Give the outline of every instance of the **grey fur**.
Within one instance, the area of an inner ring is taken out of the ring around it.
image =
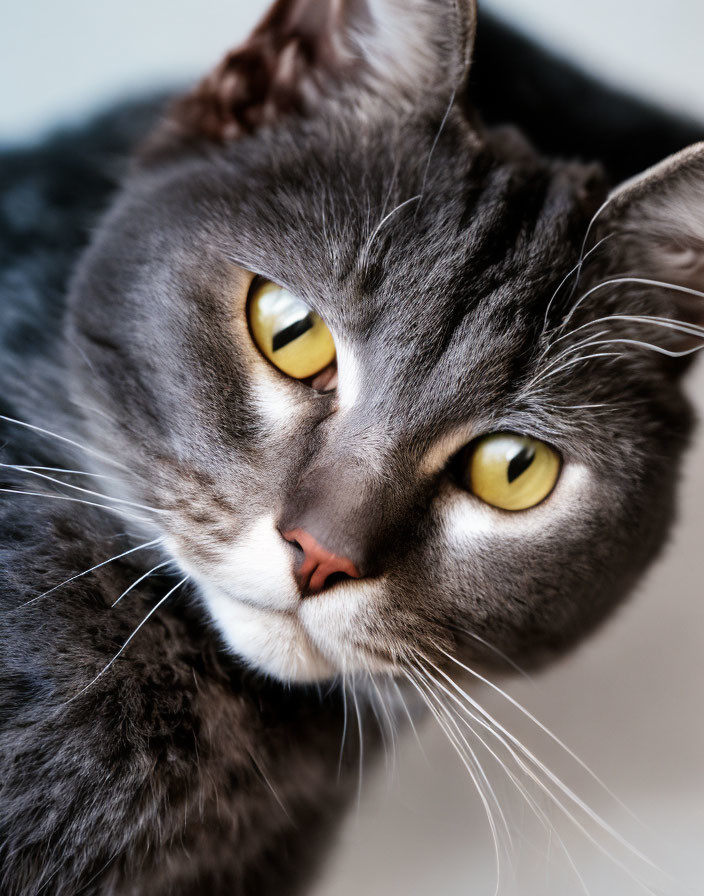
[[[614,274],[648,275],[631,222],[658,203],[683,202],[677,176],[667,171],[649,191],[629,191],[599,215],[585,248],[609,238],[560,289],[582,254],[590,222],[607,195],[607,181],[598,166],[545,159],[513,130],[482,128],[461,91],[429,91],[413,109],[353,78],[303,115],[297,105],[234,141],[184,131],[181,106],[133,166],[75,270],[65,315],[59,298],[38,297],[42,326],[32,326],[32,299],[7,320],[3,386],[13,398],[6,414],[78,441],[91,453],[7,422],[5,460],[98,471],[119,477],[106,494],[166,512],[154,515],[123,503],[115,516],[87,507],[16,496],[2,506],[3,555],[1,880],[6,893],[291,893],[300,891],[353,785],[355,745],[348,740],[338,784],[337,763],[343,718],[342,693],[269,681],[228,653],[204,610],[199,588],[189,584],[156,612],[112,668],[100,674],[138,625],[179,580],[179,562],[207,582],[223,552],[262,514],[306,527],[330,548],[365,558],[362,587],[381,582],[347,646],[401,669],[418,651],[441,664],[440,646],[467,662],[496,662],[474,634],[521,664],[544,662],[577,642],[622,600],[663,544],[672,516],[678,466],[692,420],[680,387],[684,362],[623,342],[613,354],[561,368],[557,359],[585,336],[584,324],[621,310],[672,318],[687,311],[670,291],[626,283],[592,293],[561,328],[580,296]],[[360,386],[356,402],[341,414],[336,393],[322,394],[266,369],[246,329],[242,268],[285,284],[318,311],[357,358]],[[483,508],[461,486],[457,469],[474,437],[503,429],[532,434],[555,445],[567,469],[587,470],[590,485],[582,501],[551,515],[559,494],[519,517]],[[173,569],[142,582],[113,610],[114,599],[166,555],[161,551],[136,552],[23,606],[71,576],[156,536],[167,536]],[[447,529],[448,509],[457,505],[489,516],[468,550]],[[257,389],[265,376],[297,410],[292,424],[272,428]],[[668,251],[681,234],[652,231],[647,261],[673,277]],[[683,346],[675,331],[645,330],[675,352]],[[686,162],[687,177],[702,185],[701,153]],[[618,320],[608,335],[623,339],[641,324]],[[27,490],[26,474],[6,472],[5,486]],[[96,451],[128,469],[97,461]],[[134,537],[109,540],[127,527]]]

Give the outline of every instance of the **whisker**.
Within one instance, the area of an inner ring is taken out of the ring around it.
[[[560,373],[566,369],[578,363],[597,358],[604,357],[623,357],[623,352],[600,352],[578,357],[567,362],[556,369],[536,379],[532,385],[534,386]]]
[[[109,496],[99,492],[74,485],[57,478],[49,476],[36,470],[18,465],[0,463],[0,468],[9,469],[19,472],[24,472],[42,479],[82,493],[101,498],[105,500],[123,504],[127,506],[159,514],[167,514],[167,511],[150,506],[115,497]]]
[[[477,778],[476,773],[469,759],[436,708],[426,694],[421,686],[410,673],[406,672],[406,677],[419,694],[460,759],[475,787],[482,803],[486,814],[493,840],[496,869],[496,884],[494,896],[497,896],[500,889],[501,873],[501,844],[496,823],[487,798]]]
[[[342,676],[342,687],[343,709],[343,727],[340,746],[338,762],[337,779],[339,785],[340,781],[342,764],[348,726],[348,710],[346,690],[347,690],[347,686],[345,673],[343,671]]]
[[[47,436],[50,436],[80,449],[128,472],[129,468],[110,457],[97,450],[84,445],[66,437],[40,427],[4,415],[0,415],[0,420],[26,428]]]
[[[603,409],[605,408],[612,409],[611,406],[605,403],[593,403],[595,404],[572,405],[563,405],[555,404],[550,407],[561,410],[570,410],[593,409]]]
[[[600,206],[592,217],[587,227],[582,243],[580,254],[580,259],[577,276],[570,295],[573,296],[579,283],[584,262],[587,257],[585,250],[591,234],[594,225],[598,219],[618,194],[618,191],[613,191]]]
[[[557,343],[588,327],[604,322],[615,320],[640,323],[670,329],[704,339],[704,327],[697,325],[669,318],[646,315],[613,314],[584,323],[556,339],[553,344]]]
[[[9,613],[14,613],[35,603],[64,586],[100,568],[124,557],[145,549],[156,546],[163,539],[159,538],[150,542],[137,546],[117,555],[65,580],[57,585],[8,612]]]
[[[480,643],[485,647],[490,650],[522,677],[529,681],[533,680],[531,676],[522,668],[515,663],[508,655],[474,632],[464,627],[458,625],[454,623],[450,623],[451,627],[471,637]]]
[[[397,181],[398,175],[400,168],[400,159],[397,159],[394,165],[394,168],[388,189],[383,204],[381,214],[382,220],[386,214],[386,210]]]
[[[563,793],[574,800],[574,794],[564,785],[513,736],[474,701],[465,694],[452,680],[445,676],[453,686],[496,726],[496,730],[482,721],[457,699],[443,688],[448,694],[472,720],[482,725],[504,746],[518,766],[585,837],[611,862],[619,868],[640,886],[653,896],[659,896],[622,861],[599,842],[538,776],[520,757],[499,732],[503,732],[540,771],[552,780],[558,780],[558,785]],[[587,814],[595,816],[597,825],[612,835],[627,849],[648,865],[660,871],[655,865],[616,833],[587,807]]]
[[[277,792],[269,778],[266,774],[261,764],[251,750],[247,749],[247,753],[254,767],[261,777],[274,797],[276,801],[288,820],[292,821],[291,816],[283,801]]]
[[[386,733],[386,729],[382,722],[378,712],[376,703],[373,698],[371,693],[369,702],[373,711],[382,740],[385,764],[387,774],[389,769],[389,751]],[[371,673],[367,673],[370,680],[373,684],[373,679]]]
[[[359,741],[359,757],[358,776],[357,799],[357,811],[359,811],[361,804],[363,765],[364,747],[362,727],[362,720],[356,690],[356,686],[354,678],[352,680],[352,695],[356,713]]]
[[[609,345],[629,345],[650,350],[668,357],[675,358],[682,358],[698,352],[704,349],[704,343],[688,349],[675,351],[643,341],[639,340],[624,338],[612,338],[593,342],[590,346]],[[607,356],[613,354],[618,357],[624,357],[623,353],[599,353],[581,357],[573,360],[558,368],[538,378],[535,382],[535,385],[555,375],[575,363],[597,357]]]
[[[548,364],[544,365],[528,383],[526,388],[530,388],[534,384],[540,380],[546,373],[557,365],[563,359],[583,348],[591,346],[596,339],[608,335],[609,329],[603,329],[598,332],[587,335],[573,344],[567,346],[560,351]]]
[[[419,203],[415,213],[416,217],[421,204],[424,194],[431,162],[436,148],[446,124],[456,99],[457,89],[453,87],[449,102],[438,130],[436,134],[427,159],[420,191]]]
[[[379,699],[381,709],[385,722],[385,726],[379,725],[382,730],[382,738],[386,746],[386,737],[383,731],[383,727],[387,728],[391,741],[391,774],[388,781],[389,785],[393,780],[396,773],[396,752],[397,746],[395,729],[387,707],[374,676],[370,673],[369,675],[372,686]],[[379,720],[377,715],[377,722]]]
[[[514,786],[521,797],[526,803],[548,835],[556,838],[566,858],[586,895],[589,896],[589,891],[574,859],[564,841],[544,810],[540,806],[527,789],[501,758],[478,733],[456,707],[450,704],[445,706],[446,712],[451,712],[457,721],[468,727],[470,731],[479,741],[496,762]],[[452,700],[456,702],[456,698],[426,670],[426,675],[448,694]],[[481,720],[470,714],[472,718],[492,733],[495,738],[495,733]],[[507,747],[509,754],[516,759],[514,751]],[[500,743],[505,746],[503,739],[498,738]],[[518,760],[519,767],[522,765]]]
[[[83,688],[66,702],[60,705],[66,706],[75,700],[88,690],[94,683],[104,675],[120,656],[140,630],[157,610],[163,605],[166,600],[188,580],[189,576],[185,576],[163,597],[159,600],[156,604],[146,615],[134,630],[124,643],[120,649],[100,672]]]
[[[549,302],[544,317],[543,332],[547,331],[547,322],[551,308],[557,296],[563,287],[573,275],[577,272],[581,273],[581,268],[586,260],[605,242],[615,235],[612,233],[605,236],[601,239],[585,254],[580,256],[579,260],[558,285]]]
[[[158,564],[141,576],[135,581],[111,604],[111,608],[113,608],[128,594],[143,581],[146,579],[158,570],[175,562],[169,559]]]
[[[581,296],[579,300],[575,303],[563,322],[560,328],[561,329],[567,324],[574,314],[577,309],[585,300],[596,292],[609,286],[624,284],[637,284],[656,287],[674,291],[704,299],[704,292],[691,288],[671,283],[647,278],[631,277],[619,277],[612,278],[597,284]]]
[[[361,257],[363,261],[367,258],[372,244],[385,224],[399,211],[409,204],[421,200],[421,195],[419,194],[402,202],[383,217],[370,236],[362,250]]]
[[[654,870],[662,872],[651,860],[630,843],[592,809],[525,746],[474,699],[467,694],[454,680],[429,660],[425,658],[428,663],[448,682],[463,699],[486,719],[494,729],[494,736],[503,735],[568,799],[583,812],[588,818],[629,852]],[[608,852],[563,804],[542,780],[535,775],[512,751],[514,758],[554,803],[582,832],[599,850],[641,885],[646,886],[631,871],[625,864],[612,854]],[[580,763],[585,770],[589,771],[587,767]],[[473,720],[477,721],[476,716],[472,715]],[[507,749],[511,748],[504,742]],[[602,783],[594,776],[596,781]]]
[[[153,520],[133,514],[120,508],[111,507],[104,504],[88,501],[68,496],[23,490],[4,488],[0,488],[1,493],[13,494],[57,500],[81,504],[87,506],[99,508],[117,515],[142,522],[153,524]]]
[[[65,474],[78,475],[86,477],[106,479],[118,482],[124,481],[118,477],[94,472],[89,472],[81,470],[75,470],[56,467],[31,465],[23,464],[21,465],[6,465],[9,466],[16,466],[18,469],[28,471],[41,471]]]
[[[404,696],[398,683],[395,679],[391,679],[391,682],[396,691],[415,738],[426,764],[430,764],[426,753]]]
[[[629,808],[582,759],[553,732],[518,701],[494,682],[469,667],[454,657],[440,646],[436,644],[436,648],[455,664],[503,698],[526,718],[530,721],[568,756],[613,800],[635,820],[641,823],[639,818]]]
[[[425,679],[425,685],[429,692],[435,699],[438,709],[444,713],[448,721],[452,723],[453,727],[472,759],[473,763],[485,784],[496,806],[510,845],[513,850],[514,845],[509,826],[504,812],[492,786],[476,754],[456,722],[458,717],[470,732],[499,764],[503,764],[498,756],[472,726],[459,716],[456,711],[452,716],[453,708],[443,702],[439,693],[432,688],[433,678],[419,665],[415,665],[415,671],[419,678],[419,683]]]
[[[390,676],[385,676],[383,682],[384,684],[383,693],[386,699],[381,700],[385,715],[388,719],[392,743],[392,755],[395,761],[398,750],[397,721],[395,717],[393,696],[390,691],[390,687],[393,680]]]

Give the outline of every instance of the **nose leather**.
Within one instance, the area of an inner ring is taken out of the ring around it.
[[[303,560],[295,571],[295,576],[302,594],[311,594],[320,592],[324,589],[330,576],[341,574],[353,578],[360,578],[361,574],[353,562],[348,558],[334,554],[325,548],[310,534],[301,528],[296,528],[282,533],[284,539],[299,546],[303,552]]]

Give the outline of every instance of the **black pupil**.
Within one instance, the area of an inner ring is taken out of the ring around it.
[[[531,466],[535,458],[535,449],[531,446],[524,445],[510,461],[508,467],[507,476],[509,484],[513,483],[519,477]]]
[[[286,346],[312,328],[314,324],[312,313],[309,312],[303,317],[282,329],[273,335],[272,344],[272,349],[274,352],[279,350]]]

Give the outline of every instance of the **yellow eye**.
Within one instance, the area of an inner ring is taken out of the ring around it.
[[[538,504],[548,496],[556,484],[561,469],[561,460],[556,451],[545,443],[534,438],[507,433],[498,433],[481,438],[477,443],[468,462],[467,473],[467,483],[472,492],[485,502],[499,508],[512,511],[525,510]]]
[[[255,283],[249,299],[248,310],[249,325],[255,343],[267,359],[282,372],[295,379],[306,379],[319,373],[335,360],[336,352],[332,335],[320,317],[310,308],[286,289],[269,281],[263,280]]]

